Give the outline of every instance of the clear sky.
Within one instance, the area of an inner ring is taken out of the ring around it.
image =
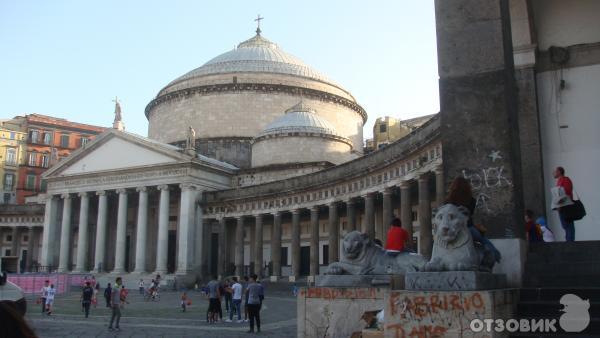
[[[433,1],[366,1],[362,0],[280,1],[68,1],[64,0],[42,1],[1,0],[0,5],[0,119],[28,113],[38,113],[60,117],[79,122],[108,126],[112,123],[114,107],[113,99],[117,95],[122,103],[124,121],[128,130],[147,136],[147,121],[144,115],[145,106],[170,81],[253,36],[256,27],[254,20],[259,13],[265,18],[261,24],[263,35],[349,90],[370,115],[363,135],[370,138],[375,118],[387,115],[403,119],[438,112],[439,108],[434,8]]]

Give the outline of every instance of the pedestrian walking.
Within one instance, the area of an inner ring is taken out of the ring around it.
[[[46,312],[49,317],[52,313],[53,306],[54,300],[56,294],[56,290],[54,286],[54,284],[51,284],[47,291],[45,305],[46,303]]]
[[[260,333],[260,315],[261,301],[260,297],[262,286],[257,283],[257,275],[253,274],[250,279],[250,283],[247,288],[246,292],[247,296],[247,304],[250,324],[250,328],[248,333],[255,333],[255,325],[256,327],[256,333]]]
[[[556,187],[552,189],[552,209],[557,210],[561,225],[565,232],[565,241],[575,241],[575,234],[574,221],[567,218],[565,213],[566,209],[565,208],[573,204],[573,184],[570,178],[565,175],[565,171],[563,167],[557,167],[554,171],[553,175],[556,180]]]
[[[186,292],[183,292],[181,298],[181,302],[182,312],[186,312],[186,309],[188,305],[191,305],[191,302],[189,298],[188,297]]]
[[[209,323],[213,323],[217,322],[219,311],[220,304],[219,300],[221,296],[220,293],[220,284],[216,276],[213,276],[213,279],[208,283],[207,287],[208,289],[209,305],[207,313],[207,320]]]
[[[97,303],[98,301],[97,296],[99,292],[100,287],[99,283],[96,283],[93,294],[92,299],[92,304],[94,307],[95,308],[97,307]]]
[[[42,313],[43,315],[46,311],[46,303],[47,295],[49,287],[49,280],[44,281],[44,285],[41,289],[40,294],[40,302],[42,306]]]
[[[230,279],[226,279],[224,285],[224,298],[226,311],[228,315],[229,315],[232,310],[233,312],[232,305],[232,288],[231,290],[232,283],[228,280]]]
[[[140,282],[138,284],[139,293],[140,295],[144,295],[145,287],[145,285],[143,279],[140,279]]]
[[[121,298],[121,294],[120,290],[122,286],[122,278],[117,276],[114,286],[110,295],[110,305],[112,313],[109,325],[108,330],[111,331],[115,330],[120,331],[120,326],[119,326],[121,315],[121,309],[122,305]],[[113,329],[113,323],[117,324]]]
[[[233,322],[234,311],[237,315],[237,322],[239,323],[243,322],[241,316],[242,291],[242,285],[238,282],[238,278],[234,276],[233,278],[233,284],[231,287],[231,291],[232,305],[229,313],[229,317],[228,322]]]
[[[111,296],[112,290],[111,283],[108,283],[107,287],[104,291],[104,295],[106,303],[106,307],[109,308],[111,307]]]
[[[244,282],[242,286],[243,286],[244,296],[243,306],[244,310],[244,322],[248,322],[248,297],[247,288],[249,284],[249,278],[248,276],[244,276]]]
[[[85,314],[85,318],[89,317],[90,308],[92,300],[92,298],[94,294],[94,290],[91,286],[91,282],[86,282],[86,284],[83,289],[82,292],[81,299],[82,305],[84,309]]]

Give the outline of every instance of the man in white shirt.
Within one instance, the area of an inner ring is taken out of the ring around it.
[[[44,286],[41,288],[40,295],[42,307],[42,314],[46,312],[46,300],[48,292],[49,286],[49,280],[47,280],[44,282]]]
[[[233,277],[233,285],[231,286],[232,294],[232,308],[234,309],[237,314],[238,319],[238,323],[239,323],[243,322],[241,318],[241,313],[242,291],[242,286],[238,281],[237,277]],[[233,313],[234,311],[230,311],[229,316],[229,320],[226,321],[230,322],[233,320]]]
[[[45,303],[47,308],[47,315],[50,316],[52,312],[53,305],[54,299],[56,293],[56,289],[55,289],[53,284],[51,284],[49,288],[47,290]]]

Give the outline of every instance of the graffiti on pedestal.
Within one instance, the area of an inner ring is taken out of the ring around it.
[[[494,165],[497,160],[501,160],[502,156],[498,150],[494,150],[486,157],[489,157],[493,165],[486,166],[485,165],[480,168],[468,169],[463,169],[462,172],[463,177],[469,181],[473,190],[474,197],[476,200],[476,207],[480,212],[489,213],[492,211],[491,205],[494,197],[494,193],[513,186],[513,182],[507,175],[504,165]]]

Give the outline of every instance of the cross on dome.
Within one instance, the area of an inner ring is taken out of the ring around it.
[[[257,23],[257,27],[256,31],[257,35],[260,35],[261,31],[260,26],[260,21],[264,19],[264,17],[261,17],[259,13],[257,17],[254,21],[258,22]]]

